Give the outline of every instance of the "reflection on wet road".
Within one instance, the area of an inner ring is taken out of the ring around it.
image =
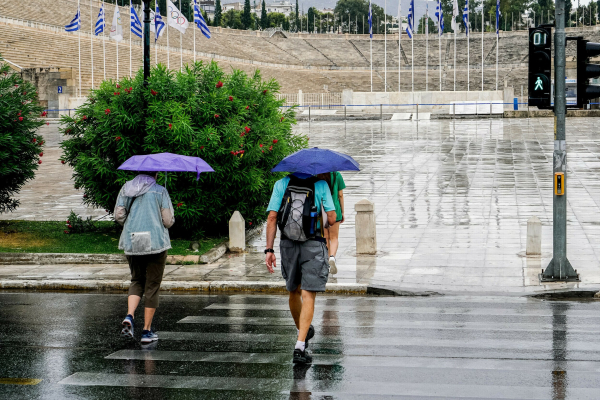
[[[123,341],[117,336],[126,295],[31,293],[0,293],[0,399],[121,399],[350,399],[597,399],[600,391],[600,344],[597,333],[600,328],[600,302],[554,302],[512,297],[447,296],[426,298],[344,297],[318,296],[314,323],[317,333],[311,345],[314,356],[314,365],[303,367],[293,366],[290,359],[296,332],[286,307],[287,298],[282,296],[233,295],[229,296],[163,296],[157,318],[160,341],[155,345],[145,348],[134,342]],[[20,385],[9,382],[18,379],[42,379],[38,384]]]

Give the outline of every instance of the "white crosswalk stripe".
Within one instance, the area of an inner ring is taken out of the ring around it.
[[[104,371],[79,371],[59,382],[67,386],[156,388],[235,392],[232,398],[244,398],[250,391],[285,397],[291,393],[309,393],[314,398],[376,398],[457,399],[461,398],[502,399],[549,399],[554,398],[597,399],[600,391],[600,312],[600,304],[572,304],[483,297],[479,303],[476,297],[451,297],[427,299],[369,298],[321,298],[317,303],[314,321],[317,333],[310,346],[314,357],[313,365],[302,370],[292,366],[291,357],[296,331],[283,296],[237,296],[216,298],[197,315],[182,316],[171,330],[159,332],[160,341],[156,349],[122,349],[106,355],[105,362],[151,363],[152,369],[141,374],[118,373],[108,368]],[[213,374],[195,374],[197,370],[211,371],[210,366],[216,366]],[[184,368],[184,373],[163,373],[176,367]],[[568,389],[568,397],[555,397]]]

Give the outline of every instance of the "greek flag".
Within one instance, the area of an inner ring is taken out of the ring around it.
[[[130,20],[131,32],[140,38],[142,38],[142,26],[133,6],[130,0]]]
[[[104,7],[104,3],[103,3],[100,9],[95,27],[95,35],[99,35],[99,34],[104,32],[105,26],[105,18]]]
[[[162,21],[162,17],[160,13],[158,4],[156,5],[155,20],[155,32],[156,30],[155,43],[162,34],[162,32],[165,27],[165,23]]]
[[[465,31],[467,38],[469,35],[469,17],[468,0],[465,1],[465,6],[463,12],[463,20],[465,27]]]
[[[500,14],[501,16],[500,9],[500,0],[497,0],[496,9],[496,34],[499,35],[499,28]]]
[[[370,37],[372,40],[373,35],[372,30],[372,15],[371,0],[369,3],[368,21],[369,27],[369,31]]]
[[[194,0],[194,20],[197,26],[201,31],[203,35],[210,39],[211,37],[209,29],[200,11],[200,8],[197,3],[196,0]]]
[[[406,29],[406,32],[408,36],[412,39],[413,35],[412,37],[414,26],[414,0],[411,0],[409,7],[409,12],[407,17],[408,19],[408,25]]]
[[[65,30],[68,32],[72,32],[77,31],[79,30],[81,25],[80,16],[80,11],[78,7],[78,10],[76,14],[74,19],[67,25],[65,26]]]
[[[436,6],[436,10],[435,15],[437,17],[439,34],[441,36],[443,35],[444,27],[444,20],[443,11],[441,3],[441,0],[438,0],[438,2]]]

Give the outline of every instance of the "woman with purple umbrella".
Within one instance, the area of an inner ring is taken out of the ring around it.
[[[198,180],[200,172],[213,172],[212,168],[200,158],[167,153],[135,156],[127,160],[119,169],[137,171],[138,175],[133,180],[126,182],[119,193],[114,212],[115,220],[124,227],[119,242],[119,249],[124,250],[129,264],[132,278],[129,290],[127,315],[122,323],[121,337],[134,338],[134,315],[143,295],[145,295],[144,327],[142,333],[141,343],[145,344],[157,341],[159,336],[152,327],[153,317],[159,304],[158,295],[163,276],[168,250],[171,246],[168,230],[175,222],[173,205],[166,188],[156,183],[157,171],[187,171],[196,172]]]

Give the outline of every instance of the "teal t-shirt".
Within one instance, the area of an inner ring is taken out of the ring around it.
[[[336,210],[330,191],[329,187],[325,181],[321,180],[315,183],[315,199],[318,210],[322,204],[325,211],[327,212]],[[282,200],[290,180],[290,177],[285,177],[275,183],[270,201],[267,210],[267,212],[273,211],[278,212],[280,208]]]

